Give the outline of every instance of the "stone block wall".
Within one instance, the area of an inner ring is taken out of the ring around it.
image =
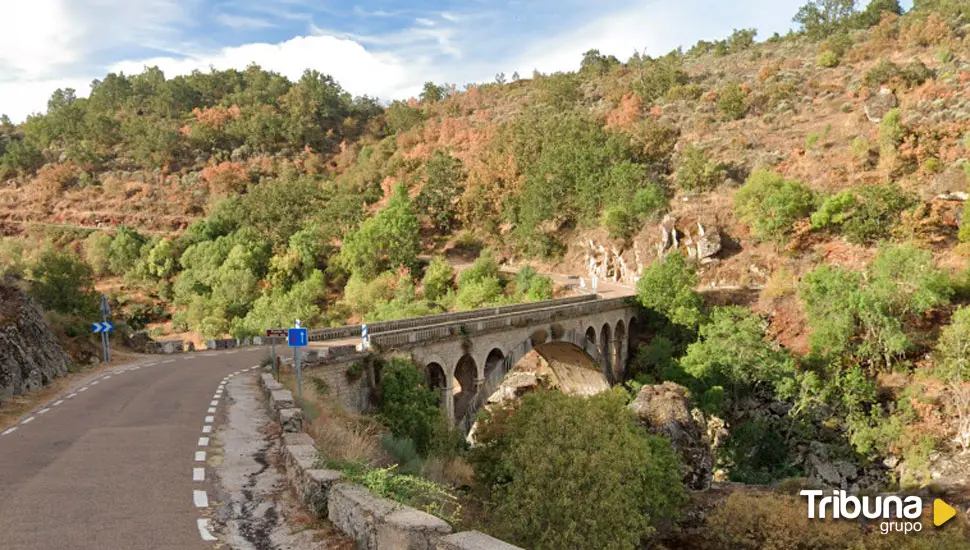
[[[301,500],[313,514],[330,520],[335,526],[354,540],[358,549],[365,550],[517,550],[514,546],[476,531],[453,534],[451,526],[439,518],[391,500],[375,496],[363,486],[344,480],[341,472],[317,468],[318,453],[311,438],[306,433],[283,433],[281,451],[287,479]],[[273,417],[278,419],[287,416],[288,394],[268,372],[261,375],[261,384],[268,396]]]

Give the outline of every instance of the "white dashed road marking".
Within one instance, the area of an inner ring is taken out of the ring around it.
[[[209,528],[210,520],[206,519],[198,519],[198,529],[200,533],[202,540],[208,542],[212,542],[218,539],[212,535]]]
[[[75,393],[71,393],[73,394],[70,394],[66,397],[67,399],[71,399],[75,397],[77,394]]]
[[[198,442],[198,446],[203,447],[207,447],[209,444],[209,438],[207,437],[200,437],[199,441]]]
[[[79,393],[86,391],[87,391],[88,387],[83,387],[79,389],[78,392]]]
[[[205,480],[205,469],[201,467],[196,467],[198,468],[193,468],[193,481],[197,482],[201,482]]]
[[[211,407],[206,411],[209,413],[215,413],[217,409],[216,407]]]
[[[100,381],[98,380],[96,380],[92,382],[91,381],[90,386],[94,386],[98,384],[99,384]]]
[[[12,427],[3,432],[0,435],[7,435],[17,430],[17,427]]]
[[[202,429],[202,433],[207,433],[205,434],[211,433],[212,429],[212,426],[210,425],[204,425]]]
[[[195,454],[195,461],[198,462],[205,462],[206,458],[206,452],[204,451],[197,451]]]
[[[52,407],[56,407],[63,403],[65,401],[61,400],[57,400],[59,401],[55,401],[52,405]]]
[[[49,410],[50,412],[50,408],[44,408],[40,410],[39,410],[37,414],[40,415],[47,413]]]
[[[193,490],[193,499],[194,503],[197,508],[207,508],[209,505],[206,491],[198,490]]]
[[[217,406],[218,404],[218,400],[214,400],[210,402],[210,406]]]
[[[36,418],[32,416],[25,419],[20,423],[23,425],[25,425],[31,422]]]
[[[206,416],[204,422],[208,424],[210,424],[214,422],[214,416]]]

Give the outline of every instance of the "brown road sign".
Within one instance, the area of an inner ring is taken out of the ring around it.
[[[287,329],[266,329],[266,337],[287,337]]]

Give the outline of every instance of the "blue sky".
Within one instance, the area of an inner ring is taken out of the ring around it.
[[[51,92],[58,87],[74,87],[82,97],[87,94],[90,81],[112,71],[139,72],[145,65],[158,65],[169,75],[210,68],[243,68],[252,61],[296,79],[307,67],[331,74],[349,91],[388,100],[414,96],[426,80],[459,84],[491,80],[497,72],[531,74],[534,68],[544,72],[576,69],[584,51],[594,47],[625,60],[637,49],[657,56],[677,46],[727,36],[734,28],[757,27],[760,39],[790,29],[792,16],[805,0],[469,0],[362,1],[303,0],[1,0],[0,17],[7,24],[0,36],[0,111],[19,121],[32,112],[42,111]]]

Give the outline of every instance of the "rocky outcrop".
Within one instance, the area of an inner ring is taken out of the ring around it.
[[[866,116],[871,123],[879,123],[887,113],[898,105],[898,101],[892,90],[886,87],[882,87],[877,93],[872,96],[865,102],[864,109]]]
[[[710,487],[713,472],[714,460],[706,421],[702,412],[691,405],[686,388],[670,381],[659,385],[644,386],[629,407],[652,434],[666,436],[682,460],[682,477],[686,486],[695,490],[704,490]]]
[[[45,322],[42,311],[32,298],[14,286],[0,282],[0,403],[7,398],[34,390],[48,384],[55,378],[67,374],[70,360]]]

